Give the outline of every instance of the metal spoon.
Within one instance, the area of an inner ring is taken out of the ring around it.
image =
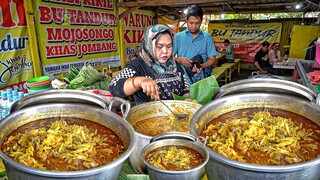
[[[174,113],[162,100],[158,99],[157,100],[162,103],[166,108],[167,106],[167,110],[168,108],[174,116],[178,119],[188,119],[189,115],[187,114],[178,113],[180,114],[176,113]]]

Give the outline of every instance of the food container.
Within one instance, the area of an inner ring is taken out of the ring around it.
[[[0,146],[8,134],[18,127],[30,122],[51,117],[71,117],[85,119],[96,122],[109,128],[121,138],[124,144],[126,150],[122,155],[110,163],[94,168],[85,170],[73,171],[51,171],[32,168],[21,164],[13,160],[1,151],[0,150],[0,155],[4,162],[9,179],[20,180],[36,180],[73,179],[81,180],[112,179],[117,179],[122,167],[123,162],[129,157],[134,148],[136,140],[133,128],[129,123],[119,116],[108,110],[91,105],[75,103],[49,103],[45,104],[22,106],[20,110],[16,110],[11,114],[0,122],[0,127],[1,131],[0,138]],[[129,107],[127,107],[128,111]]]
[[[131,109],[126,119],[130,124],[133,124],[140,121],[144,120],[148,118],[160,116],[168,116],[172,115],[170,111],[163,105],[159,102],[154,101],[156,102],[150,102],[135,106]],[[135,170],[139,173],[146,173],[146,167],[140,157],[142,149],[148,144],[149,144],[151,139],[152,139],[152,136],[145,135],[138,132],[135,132],[137,139],[137,144],[130,157],[130,161]],[[173,109],[177,107],[183,108],[185,110],[189,110],[193,115],[202,105],[197,103],[184,101],[170,100],[164,100],[163,102]]]
[[[182,179],[187,180],[192,180],[199,179],[203,168],[208,161],[209,157],[207,150],[205,150],[202,144],[201,144],[191,135],[183,133],[172,132],[158,135],[153,138],[151,143],[144,147],[141,154],[143,161],[147,167],[148,174],[151,180],[161,180],[166,179],[170,180],[174,179],[178,180]],[[171,146],[171,145],[187,147],[192,149],[196,151],[203,157],[204,161],[200,165],[195,168],[189,170],[177,171],[173,171],[160,169],[146,162],[145,157],[146,155],[155,149],[167,146]]]
[[[11,113],[20,109],[32,106],[41,104],[56,103],[68,103],[85,104],[95,106],[98,108],[108,109],[110,106],[109,105],[109,101],[108,101],[104,98],[100,96],[90,92],[77,90],[48,90],[50,91],[39,92],[23,98],[13,104],[10,110]],[[121,101],[121,99],[120,98],[116,98],[114,102]],[[130,105],[129,103],[126,104]]]
[[[206,125],[213,119],[231,111],[257,107],[272,108],[293,112],[307,118],[320,125],[320,107],[316,105],[315,99],[316,95],[313,92],[301,85],[293,82],[273,79],[250,79],[228,84],[219,89],[214,96],[216,99],[200,108],[193,117],[191,123],[191,134],[197,138]],[[271,179],[276,180],[288,180],[295,179],[314,180],[320,178],[320,158],[316,158],[312,160],[297,164],[276,166],[272,165],[260,165],[238,162],[225,157],[217,153],[206,147],[210,155],[210,159],[205,168],[207,173],[208,179],[213,180],[217,179],[222,180],[230,179],[235,180],[243,180],[252,179],[267,180]]]

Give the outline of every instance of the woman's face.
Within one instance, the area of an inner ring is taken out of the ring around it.
[[[168,34],[164,34],[160,36],[155,46],[154,51],[155,58],[161,63],[165,63],[169,58],[172,54],[172,40],[170,35]]]

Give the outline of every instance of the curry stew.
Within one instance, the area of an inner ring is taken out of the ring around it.
[[[294,113],[282,110],[272,109],[253,108],[251,109],[246,109],[230,112],[220,116],[208,123],[200,135],[207,138],[207,146],[221,155],[236,161],[264,165],[285,165],[299,163],[314,159],[315,158],[320,157],[320,129],[319,125],[304,117]]]
[[[20,127],[15,130],[8,135],[1,147],[1,150],[8,156],[18,162],[27,166],[44,170],[68,171],[72,171],[88,169],[104,165],[118,158],[125,150],[123,142],[113,131],[102,125],[91,121],[75,118],[49,118],[31,122]]]
[[[149,136],[156,136],[156,135],[172,131],[176,131],[181,132],[190,133],[189,129],[190,123],[190,119],[176,119],[172,117],[168,116],[159,116],[155,117],[145,119],[134,124],[133,125],[133,129],[134,127],[135,131]]]
[[[153,150],[145,156],[145,160],[150,164],[160,169],[174,171],[180,171],[192,169],[198,166],[203,163],[204,159],[200,154],[200,153],[190,148],[182,146],[177,146],[171,145],[173,146],[165,146],[157,148]]]

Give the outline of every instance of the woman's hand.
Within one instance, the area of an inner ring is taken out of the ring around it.
[[[152,98],[156,97],[159,98],[159,92],[157,82],[155,80],[148,78],[145,77],[144,79],[140,81],[139,85],[142,89],[144,93]]]
[[[175,58],[176,61],[186,67],[192,67],[192,65],[190,59],[183,57],[178,57],[180,58]]]

